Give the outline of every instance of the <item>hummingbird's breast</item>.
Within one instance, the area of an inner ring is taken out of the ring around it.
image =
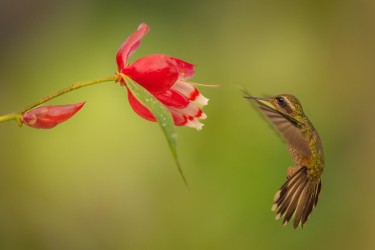
[[[309,164],[309,158],[311,157],[308,157],[302,154],[301,152],[294,148],[290,145],[288,147],[290,155],[291,155],[292,159],[298,167],[308,166]]]
[[[289,151],[292,158],[295,163],[298,167],[307,167],[308,171],[308,175],[311,180],[319,180],[324,168],[324,156],[319,154],[316,154],[316,150],[312,150],[313,152],[311,156],[306,156],[302,153],[289,145]]]

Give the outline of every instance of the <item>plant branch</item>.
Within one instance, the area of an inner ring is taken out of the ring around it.
[[[36,102],[21,109],[20,111],[0,116],[0,123],[3,122],[13,120],[17,121],[19,125],[20,123],[20,117],[26,112],[34,108],[55,98],[65,94],[72,91],[76,90],[80,88],[106,82],[115,81],[119,80],[120,76],[117,74],[98,80],[91,81],[85,82],[79,82],[72,85],[68,87],[58,91],[44,98],[43,98]]]

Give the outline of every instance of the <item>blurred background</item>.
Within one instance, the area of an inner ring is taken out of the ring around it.
[[[179,157],[192,189],[188,192],[182,182],[159,127],[138,117],[129,106],[125,89],[117,84],[107,83],[75,91],[49,103],[62,104],[87,101],[85,107],[69,121],[51,130],[38,130],[27,127],[19,128],[14,122],[0,123],[0,249],[374,249],[375,219],[375,168],[374,164],[375,120],[372,105],[375,75],[375,2],[362,0],[334,1],[239,1],[170,1],[166,0],[98,1],[0,0],[0,115],[13,112],[53,92],[79,81],[95,80],[116,73],[115,55],[122,42],[144,21],[152,27],[131,60],[150,54],[161,53],[174,56],[195,64],[197,74],[191,81],[223,85],[220,89],[200,87],[201,92],[211,100],[204,110],[208,116],[202,132],[187,128],[177,128]],[[284,183],[287,167],[293,165],[286,147],[267,124],[245,100],[236,85],[242,85],[255,95],[270,95],[292,93],[298,97],[321,136],[326,154],[326,169],[322,178],[323,188],[318,205],[303,230],[281,225],[270,210],[275,192]]]

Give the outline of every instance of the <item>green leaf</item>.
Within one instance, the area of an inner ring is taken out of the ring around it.
[[[165,106],[148,91],[144,88],[129,78],[122,74],[123,79],[125,79],[128,88],[137,100],[150,110],[155,117],[163,132],[166,138],[172,155],[177,166],[179,172],[183,180],[188,188],[188,183],[186,179],[178,159],[176,145],[177,147],[177,134],[175,131],[174,122],[171,114]]]

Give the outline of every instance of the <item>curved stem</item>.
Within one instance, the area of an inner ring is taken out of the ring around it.
[[[71,86],[64,89],[58,91],[28,106],[27,106],[18,112],[22,114],[33,108],[34,108],[40,105],[57,97],[77,89],[88,86],[100,83],[112,81],[116,81],[118,78],[117,74],[113,76],[107,77],[103,79],[93,81],[83,82],[79,82],[72,85]]]
[[[3,116],[0,116],[0,123],[3,122],[13,120],[17,120],[19,116],[19,114],[15,113],[11,113]]]
[[[117,74],[98,80],[91,81],[85,82],[79,82],[72,85],[71,86],[58,91],[44,98],[40,99],[40,100],[25,107],[19,111],[14,113],[7,114],[2,116],[0,116],[0,123],[6,121],[15,120],[19,123],[20,116],[24,113],[42,104],[62,95],[80,88],[89,86],[105,82],[115,81],[119,80],[120,76]]]

